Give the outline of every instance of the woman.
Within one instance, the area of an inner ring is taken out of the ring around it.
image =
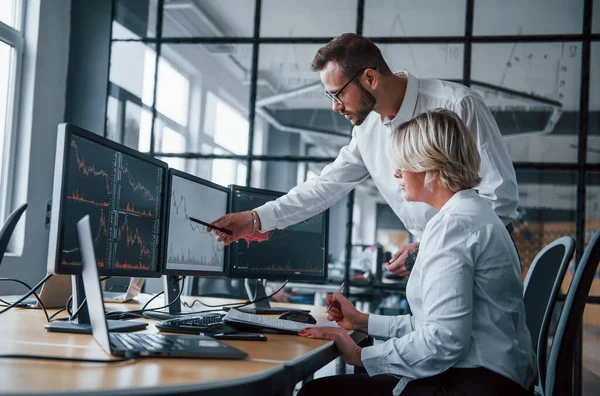
[[[346,396],[368,392],[409,395],[530,395],[535,375],[531,337],[526,326],[520,262],[508,231],[485,199],[480,197],[473,188],[479,184],[480,159],[475,141],[459,117],[451,111],[439,109],[421,114],[398,128],[392,135],[389,155],[406,201],[423,202],[435,208],[438,212],[428,223],[424,231],[418,255],[405,290],[413,314],[394,317],[360,313],[348,300],[338,293],[328,297],[328,304],[333,304],[327,319],[336,321],[341,328],[311,328],[299,333],[304,337],[333,339],[347,364],[365,367],[368,374],[325,378],[308,383],[300,394],[313,394],[335,390]],[[346,333],[353,328],[388,341],[364,348],[358,347]]]

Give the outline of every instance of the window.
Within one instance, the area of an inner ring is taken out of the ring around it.
[[[216,108],[215,131],[214,139],[217,144],[236,154],[247,154],[248,150],[248,133],[249,125],[248,120],[237,111],[221,99],[215,97],[217,102]]]
[[[21,22],[23,3],[19,0],[2,0],[0,4],[0,222],[10,209],[10,203],[6,201],[10,195],[9,190],[12,185],[13,159],[10,154],[16,133],[17,123],[15,117],[17,113],[19,90],[17,86],[20,73],[24,42],[24,38],[21,29]]]

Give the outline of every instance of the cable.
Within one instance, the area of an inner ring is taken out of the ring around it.
[[[192,308],[197,303],[210,308],[228,307],[237,308],[243,307],[248,305],[268,299],[275,295],[285,287],[290,280],[286,280],[281,287],[274,292],[267,296],[263,297],[259,299],[253,299],[252,301],[248,300],[242,303],[233,303],[217,305],[211,305],[204,303],[196,298],[191,304],[184,302],[183,305],[188,308]],[[210,311],[199,311],[202,312],[212,312]],[[188,312],[184,314],[189,314]]]
[[[29,289],[31,290],[17,300],[0,311],[0,315],[1,314],[7,311],[16,306],[23,301],[33,293],[40,304],[44,309],[45,315],[48,320],[48,316],[46,310],[43,304],[35,292],[38,289],[53,275],[51,274],[46,274],[46,276],[32,288]],[[7,278],[0,278],[0,280],[8,280],[12,281],[21,282],[21,281],[14,280]]]
[[[68,299],[66,308],[69,313],[69,321],[75,320],[80,311],[84,306],[86,304],[87,298],[88,297],[84,297],[84,298],[79,306],[76,310],[75,312],[71,313],[69,310],[69,303],[72,302],[73,296],[72,294]],[[107,277],[100,278],[100,282],[102,282],[106,280],[112,278],[109,276],[105,276]]]
[[[164,294],[164,289],[162,292],[158,293],[149,300],[147,302],[142,308],[141,311],[142,311],[146,310],[147,306],[154,300],[158,297]]]
[[[126,356],[122,358],[116,359],[106,360],[94,359],[72,358],[50,356],[32,355],[10,354],[0,355],[0,358],[28,359],[44,360],[61,361],[73,362],[94,363],[119,363],[127,361],[134,359],[134,356]]]
[[[146,308],[150,303],[160,295],[164,294],[165,291],[158,293],[154,296],[139,310],[119,312],[118,311],[106,313],[106,318],[116,318],[118,319],[122,317],[137,316],[142,317],[142,314],[147,311],[155,311],[170,307],[172,305],[176,302],[179,301],[183,291],[183,287],[180,287],[180,290],[177,296],[173,301],[166,305],[160,307],[152,308]],[[180,282],[186,278],[181,276],[176,282]]]
[[[41,309],[42,308],[48,322],[50,321],[46,308],[41,300],[38,295],[34,290],[33,294],[36,299],[40,305]],[[18,283],[29,289],[31,292],[31,286],[24,282],[16,279],[10,278],[0,278],[0,281],[9,281],[13,282]],[[7,303],[8,306],[11,303]]]
[[[66,310],[66,308],[66,307],[59,310],[53,314],[49,317],[49,321],[53,321],[54,318],[58,315]],[[62,320],[64,319],[59,319]]]

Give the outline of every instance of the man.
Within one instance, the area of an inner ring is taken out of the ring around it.
[[[517,216],[518,197],[516,176],[508,151],[494,119],[480,95],[465,86],[440,80],[418,79],[405,71],[395,74],[391,72],[378,47],[368,39],[352,33],[346,33],[332,40],[318,51],[312,62],[312,69],[319,72],[327,95],[332,101],[332,110],[344,115],[354,126],[350,143],[342,149],[334,162],[324,168],[320,176],[295,187],[287,194],[252,211],[226,215],[214,221],[213,225],[233,230],[233,235],[220,234],[218,239],[227,244],[256,232],[264,232],[298,223],[330,207],[362,181],[371,176],[382,195],[410,232],[420,238],[427,222],[437,212],[432,207],[420,202],[407,202],[394,179],[387,153],[390,136],[399,125],[426,111],[441,108],[452,110],[460,116],[474,137],[481,157],[480,175],[483,181],[476,188],[480,196],[488,200],[496,213],[511,232],[510,222]],[[408,275],[418,252],[418,241],[401,248],[386,265],[387,270],[402,277]]]

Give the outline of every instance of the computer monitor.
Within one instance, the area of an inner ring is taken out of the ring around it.
[[[298,224],[292,225],[283,230],[276,229],[260,235],[247,237],[230,245],[228,268],[228,276],[235,278],[245,278],[279,280],[324,281],[327,277],[328,235],[328,210]],[[256,208],[283,195],[279,192],[236,185],[231,185],[229,213],[251,210]],[[254,312],[263,313],[272,313],[282,311],[289,311],[289,309],[277,310],[268,307],[268,300],[256,305]],[[257,283],[255,292],[248,291],[249,297],[260,297],[263,292]]]
[[[70,124],[60,124],[58,129],[50,227],[49,250],[47,268],[50,273],[80,275],[82,268],[76,228],[77,222],[86,215],[90,217],[94,235],[94,244],[99,273],[104,276],[159,277],[161,273],[162,244],[166,177],[168,167],[166,163]],[[82,289],[81,280],[74,279],[74,308],[81,302],[77,295]],[[80,319],[87,320],[86,314],[80,314]]]
[[[211,233],[206,231],[206,224],[227,213],[229,202],[229,189],[211,182],[171,168],[168,175],[167,214],[165,222],[164,274],[168,276],[164,278],[165,303],[167,307],[162,311],[147,311],[144,316],[156,319],[166,319],[174,317],[181,313],[181,304],[177,297],[180,293],[177,275],[190,276],[225,276],[228,249]]]
[[[199,223],[198,220],[208,223],[226,214],[229,202],[229,189],[211,182],[170,168],[169,172],[168,203],[165,238],[164,275],[225,276],[228,249],[219,241],[213,233],[206,231],[206,226]]]

